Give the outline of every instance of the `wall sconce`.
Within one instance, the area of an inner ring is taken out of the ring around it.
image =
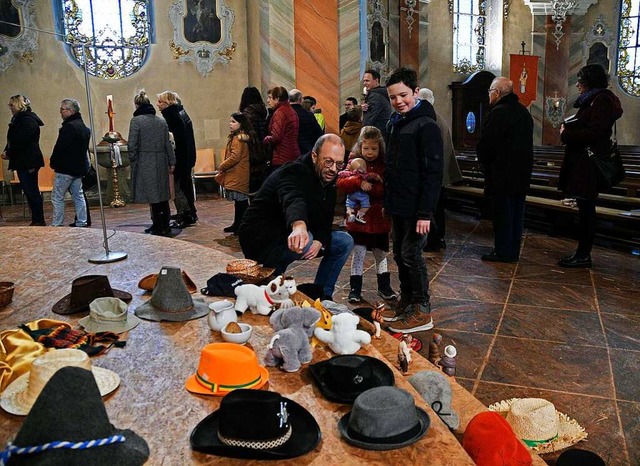
[[[558,91],[554,91],[554,96],[547,96],[545,100],[546,104],[546,110],[545,114],[546,118],[551,124],[553,128],[558,128],[562,124],[563,120],[566,99],[558,96]]]

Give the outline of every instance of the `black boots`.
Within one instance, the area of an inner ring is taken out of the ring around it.
[[[378,295],[382,297],[382,298],[386,300],[397,299],[397,294],[393,290],[390,285],[390,272],[386,272],[377,275],[378,291]]]
[[[248,207],[248,201],[234,201],[234,220],[233,224],[227,227],[223,228],[223,232],[237,234],[241,221],[245,211]]]
[[[348,302],[355,303],[361,303],[363,300],[361,293],[362,291],[362,287],[363,279],[362,275],[350,275],[350,291],[348,297]]]
[[[168,201],[151,204],[152,224],[150,228],[144,231],[155,235],[166,236],[170,235],[171,231],[170,222],[170,210]]]

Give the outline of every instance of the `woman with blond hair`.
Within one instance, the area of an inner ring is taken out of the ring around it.
[[[45,125],[31,107],[31,103],[27,97],[18,94],[11,97],[9,101],[9,106],[13,116],[9,125],[7,136],[7,143],[1,158],[9,160],[9,170],[15,170],[32,214],[32,221],[30,226],[45,226],[43,203],[38,184],[38,170],[44,166],[44,159],[39,145],[40,133],[40,127]]]

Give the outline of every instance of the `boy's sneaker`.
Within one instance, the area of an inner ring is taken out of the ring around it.
[[[431,314],[431,307],[429,302],[425,304],[412,304],[413,309],[405,313],[390,326],[389,327],[390,331],[402,333],[409,333],[430,330],[434,326]]]
[[[352,223],[356,221],[356,216],[353,214],[351,214],[347,219],[347,223]]]
[[[364,218],[364,217],[359,215],[355,217],[355,221],[362,224],[366,224],[367,222]]]
[[[390,309],[386,308],[381,312],[381,316],[384,322],[395,322],[402,318],[402,317],[407,311],[411,309],[411,305],[405,300],[403,300],[402,295],[398,304],[394,309]]]

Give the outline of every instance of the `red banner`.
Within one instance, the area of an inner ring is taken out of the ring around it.
[[[510,78],[513,82],[514,92],[519,97],[520,101],[524,106],[528,107],[532,102],[536,100],[537,88],[538,62],[539,56],[516,54],[510,54]]]

